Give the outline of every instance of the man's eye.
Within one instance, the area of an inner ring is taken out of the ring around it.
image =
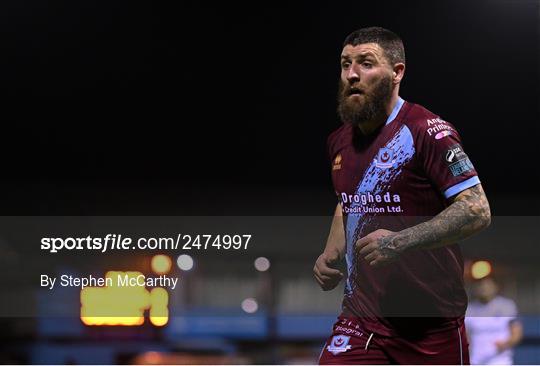
[[[373,65],[369,62],[363,62],[362,65],[363,66],[367,68],[371,68],[372,66]]]
[[[350,62],[342,62],[341,66],[343,69],[347,69],[350,65]]]

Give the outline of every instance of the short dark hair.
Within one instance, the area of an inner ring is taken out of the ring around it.
[[[381,27],[368,27],[366,28],[358,29],[347,36],[342,46],[350,45],[354,46],[366,43],[376,43],[382,48],[389,62],[393,65],[397,63],[405,63],[405,54],[403,42],[398,35],[391,31]]]

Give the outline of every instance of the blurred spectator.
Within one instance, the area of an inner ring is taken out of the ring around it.
[[[498,286],[492,277],[486,277],[476,283],[473,290],[474,299],[469,305],[466,317],[466,324],[470,347],[470,357],[471,364],[493,365],[500,364],[508,365],[513,364],[513,348],[521,341],[523,334],[522,326],[517,317],[517,308],[515,302],[511,299],[498,295]]]

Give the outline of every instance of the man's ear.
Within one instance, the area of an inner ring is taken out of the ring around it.
[[[405,71],[405,64],[403,63],[396,63],[393,68],[393,80],[392,80],[394,84],[399,84],[403,78]]]

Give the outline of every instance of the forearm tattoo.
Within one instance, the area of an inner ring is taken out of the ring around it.
[[[491,220],[489,204],[482,188],[481,185],[477,185],[464,191],[457,195],[453,203],[439,214],[430,220],[385,237],[379,239],[378,242],[380,250],[388,253],[403,252],[411,248],[426,249],[439,247],[454,243],[460,240],[464,239],[488,226]]]

